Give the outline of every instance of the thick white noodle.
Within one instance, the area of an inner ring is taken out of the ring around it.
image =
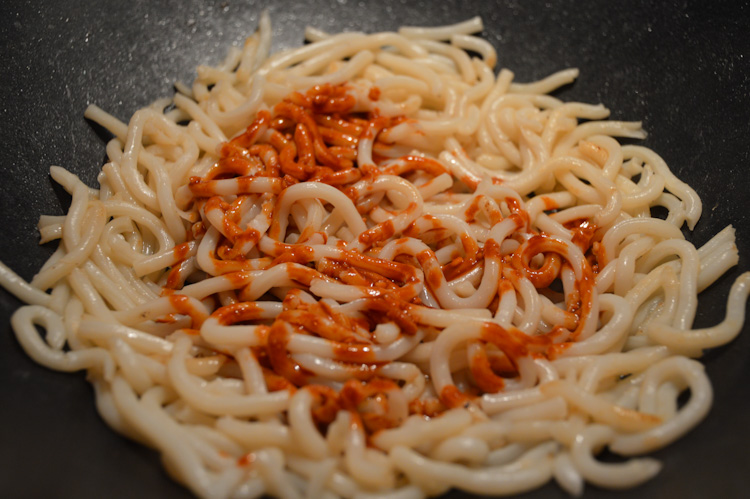
[[[578,69],[566,69],[537,82],[517,83],[505,68],[495,77],[496,49],[474,34],[484,29],[479,17],[449,26],[399,29],[398,33],[328,33],[308,27],[309,45],[270,55],[271,23],[264,12],[257,32],[217,67],[200,67],[194,85],[177,84],[177,95],[135,112],[127,124],[92,105],[84,115],[112,132],[97,191],[58,166],[50,174],[73,198],[67,216],[40,219],[42,241],[60,240],[60,247],[29,284],[0,262],[0,284],[26,304],[14,313],[11,324],[22,347],[38,363],[59,371],[88,370],[102,418],[116,430],[159,451],[170,474],[200,497],[332,497],[409,499],[441,494],[452,488],[493,496],[521,493],[553,480],[572,495],[582,494],[585,483],[616,489],[635,486],[659,473],[660,463],[644,456],[613,465],[595,459],[602,447],[626,457],[666,447],[707,416],[713,392],[701,364],[689,358],[733,340],[744,325],[750,273],[739,277],[730,291],[724,320],[712,327],[691,330],[701,292],[739,261],[731,226],[698,250],[682,236],[681,225],[694,226],[701,214],[701,200],[651,149],[620,145],[614,137],[644,138],[640,123],[606,121],[606,107],[566,102],[546,94],[577,79]],[[275,162],[302,164],[307,136],[317,169],[323,122],[301,121],[282,134],[262,120],[315,86],[340,86],[359,120],[362,130],[326,121],[326,133],[349,145],[358,169],[327,169],[317,181],[290,182],[290,173],[260,175]],[[245,170],[214,178],[229,139],[244,140]],[[668,208],[666,221],[648,216],[658,206]],[[242,135],[257,117],[255,135]],[[687,404],[677,399],[689,388]]]

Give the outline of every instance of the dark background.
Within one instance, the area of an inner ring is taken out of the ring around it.
[[[48,168],[53,164],[66,167],[92,186],[105,157],[103,141],[82,115],[88,103],[95,103],[125,121],[139,108],[160,97],[171,95],[173,81],[192,82],[195,65],[219,63],[229,45],[238,45],[255,29],[261,9],[269,7],[274,27],[274,50],[301,45],[305,24],[330,31],[359,30],[370,32],[396,29],[400,25],[440,25],[482,15],[485,25],[484,36],[497,48],[500,66],[513,69],[519,82],[533,80],[570,66],[581,69],[581,80],[558,93],[563,99],[606,104],[616,119],[642,120],[650,136],[643,143],[662,155],[676,174],[699,191],[705,213],[691,238],[698,246],[730,222],[736,227],[741,264],[702,295],[696,325],[705,326],[723,320],[727,289],[740,272],[750,270],[749,164],[750,160],[750,10],[746,2],[510,2],[455,1],[447,2],[334,1],[280,2],[121,1],[36,3],[5,0],[0,20],[0,258],[28,280],[55,248],[38,245],[37,221],[40,214],[64,214],[69,198],[49,179]],[[21,350],[9,327],[9,316],[20,302],[0,289],[0,495],[7,497],[187,497],[186,491],[166,478],[157,455],[109,431],[95,413],[92,390],[80,374],[56,374],[34,364]],[[715,404],[707,419],[682,440],[655,454],[665,464],[661,475],[644,486],[625,492],[610,492],[587,486],[585,498],[747,497],[750,438],[747,416],[750,410],[750,329],[748,325],[732,345],[711,352],[703,358],[715,389]],[[523,497],[567,497],[553,484]]]

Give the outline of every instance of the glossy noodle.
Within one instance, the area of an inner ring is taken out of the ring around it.
[[[270,55],[270,20],[264,13],[257,32],[218,67],[200,67],[193,85],[176,84],[177,94],[136,112],[127,124],[91,105],[85,115],[113,133],[96,190],[61,168],[52,166],[51,175],[73,198],[66,217],[41,217],[39,228],[43,243],[59,239],[59,248],[29,284],[0,264],[0,283],[26,303],[11,321],[23,349],[38,363],[60,371],[88,370],[101,416],[115,430],[159,451],[169,473],[199,497],[420,497],[440,495],[453,488],[486,495],[508,495],[533,489],[553,480],[574,496],[588,483],[607,488],[630,488],[656,476],[661,464],[643,455],[672,443],[700,422],[711,408],[712,389],[698,358],[705,349],[731,342],[743,326],[750,274],[742,274],[729,292],[725,318],[713,328],[692,329],[699,293],[739,261],[731,225],[698,250],[684,238],[681,227],[693,228],[702,212],[696,191],[675,177],[655,151],[616,140],[644,138],[640,123],[609,121],[605,106],[562,101],[548,94],[579,76],[573,68],[532,83],[517,83],[507,68],[495,75],[496,50],[475,34],[483,29],[480,18],[441,28],[403,28],[397,33],[327,33],[308,28],[309,45]],[[596,457],[605,448],[624,459],[607,463]]]

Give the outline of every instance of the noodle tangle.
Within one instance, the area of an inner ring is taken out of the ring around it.
[[[42,241],[59,240],[59,248],[29,284],[0,264],[0,283],[26,303],[11,320],[21,346],[36,362],[60,371],[88,370],[102,418],[117,431],[158,450],[172,476],[200,497],[427,497],[456,488],[478,494],[509,495],[536,488],[553,479],[573,496],[582,493],[585,482],[608,488],[634,487],[659,473],[660,463],[642,455],[671,444],[704,419],[710,407],[713,391],[698,358],[705,349],[731,342],[743,327],[750,273],[740,276],[729,293],[725,319],[712,328],[692,329],[699,293],[739,261],[731,226],[698,249],[684,239],[681,226],[694,227],[701,213],[700,199],[651,149],[617,142],[617,138],[644,138],[640,123],[609,121],[604,106],[561,101],[548,93],[575,80],[579,72],[571,68],[534,83],[516,83],[507,68],[495,75],[496,50],[475,34],[483,29],[480,18],[440,28],[403,28],[397,33],[326,33],[309,28],[307,46],[270,55],[270,19],[263,13],[256,33],[218,67],[200,67],[193,86],[177,84],[177,95],[136,112],[127,124],[91,105],[85,116],[113,132],[96,190],[57,166],[50,174],[73,198],[66,217],[41,217]],[[604,447],[626,459],[608,464],[596,458]],[[650,216],[657,206],[667,210],[665,220]],[[689,389],[687,404],[677,399]]]

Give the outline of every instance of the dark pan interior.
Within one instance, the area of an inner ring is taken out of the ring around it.
[[[750,270],[750,176],[747,171],[750,160],[750,11],[746,2],[531,2],[462,0],[449,2],[324,0],[262,2],[177,0],[160,2],[68,1],[39,3],[5,0],[0,18],[0,198],[0,258],[28,280],[55,248],[37,245],[36,223],[40,214],[63,214],[70,198],[52,183],[47,171],[51,164],[65,166],[93,186],[103,159],[106,134],[82,118],[87,104],[93,102],[123,120],[156,98],[171,95],[174,80],[192,81],[195,65],[218,63],[230,44],[240,44],[255,28],[261,9],[269,7],[274,25],[274,50],[302,44],[305,24],[329,31],[352,30],[374,31],[393,30],[402,24],[439,26],[481,14],[485,24],[484,36],[498,49],[499,65],[513,70],[518,81],[533,80],[565,67],[579,67],[581,80],[557,93],[563,99],[606,104],[616,119],[643,120],[649,136],[643,143],[661,154],[676,174],[699,191],[705,212],[690,240],[700,245],[729,223],[736,226],[741,263],[702,295],[696,325],[710,325],[723,320],[728,288],[741,271]],[[4,497],[188,497],[188,492],[168,479],[156,454],[111,432],[95,413],[92,390],[82,374],[50,373],[27,358],[11,333],[8,317],[20,302],[0,291],[0,483]],[[655,454],[665,465],[659,477],[634,490],[616,493],[587,486],[585,498],[746,497],[750,433],[745,414],[750,413],[750,329],[748,325],[733,344],[708,353],[703,359],[715,390],[715,404],[707,419],[682,440]],[[566,497],[554,483],[522,497]]]

